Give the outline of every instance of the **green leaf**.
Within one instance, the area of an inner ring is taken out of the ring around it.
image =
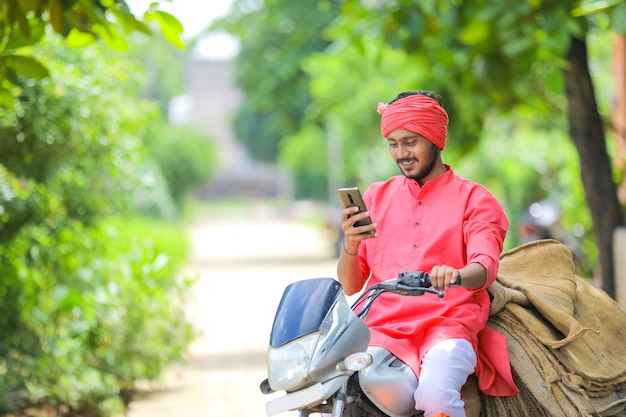
[[[134,17],[131,18],[131,23],[134,29],[135,29],[147,35],[151,35],[153,33],[152,32],[148,26],[141,21]]]
[[[128,49],[128,45],[125,39],[119,32],[116,27],[110,25],[106,25],[98,24],[93,26],[93,30],[107,45],[113,49],[120,51],[125,51]]]
[[[20,0],[18,3],[19,8],[22,12],[22,13],[26,14],[39,8],[42,2],[42,0]]]
[[[614,31],[620,34],[626,34],[626,2],[622,2],[622,3],[618,5],[612,10],[611,17],[612,26]]]
[[[79,292],[62,285],[58,285],[55,289],[53,293],[54,301],[56,302],[57,306],[59,312],[67,312],[71,310],[76,307],[81,307],[83,300]]]
[[[62,14],[63,14],[63,10],[59,0],[49,0],[48,3],[50,24],[56,33],[62,34],[64,29]]]
[[[45,33],[46,27],[46,23],[35,19],[31,19],[30,24],[30,32],[29,36],[25,36],[26,34],[21,31],[12,31],[9,39],[4,47],[4,51],[14,50],[26,46],[30,46],[35,44],[41,40]]]
[[[28,76],[37,79],[42,79],[50,76],[49,70],[39,61],[31,57],[20,55],[8,55],[4,57],[7,67],[13,70],[16,74]]]
[[[467,45],[476,45],[481,43],[487,39],[489,35],[489,26],[487,23],[479,21],[472,21],[463,29],[459,37],[462,42]]]
[[[12,110],[14,109],[14,98],[11,93],[7,90],[1,87],[0,88],[0,107],[3,107]]]
[[[103,25],[107,25],[109,22],[106,16],[106,10],[101,7],[97,7],[94,5],[89,6],[84,9],[87,18],[92,25],[100,24]]]
[[[166,12],[158,10],[153,12],[147,12],[145,15],[147,21],[156,20],[159,25],[164,36],[170,43],[180,49],[184,49],[185,45],[180,38],[183,32],[184,28],[180,21],[170,14]]]
[[[16,18],[18,24],[19,30],[24,36],[24,37],[29,38],[31,37],[31,30],[30,25],[27,18],[26,17],[25,13],[17,13],[15,17],[15,20]]]
[[[89,33],[83,32],[75,28],[73,28],[70,32],[66,38],[66,44],[73,48],[81,48],[89,45],[94,43],[95,39],[94,35]]]
[[[575,8],[571,12],[572,16],[577,17],[584,16],[592,14],[603,11],[612,7],[624,1],[622,0],[589,0],[581,2],[580,6]]]
[[[111,9],[116,18],[121,24],[126,32],[130,32],[136,30],[141,32],[147,35],[151,35],[152,32],[150,30],[144,23],[138,20],[135,16],[125,9],[122,10],[118,9]]]

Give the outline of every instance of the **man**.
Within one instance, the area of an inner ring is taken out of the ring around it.
[[[443,412],[453,417],[465,416],[460,391],[470,374],[477,373],[480,388],[489,395],[513,395],[518,392],[512,380],[504,336],[486,326],[491,299],[486,289],[495,279],[508,223],[501,205],[485,187],[455,175],[452,169],[442,161],[441,152],[446,146],[448,117],[438,96],[422,90],[401,93],[388,104],[379,104],[378,112],[381,116],[381,131],[388,143],[390,153],[403,174],[369,186],[363,196],[369,212],[355,214],[357,208],[351,207],[342,211],[343,248],[337,267],[338,277],[348,295],[359,292],[369,278],[369,284],[392,278],[405,271],[423,271],[430,272],[433,288],[445,292],[443,299],[426,295],[419,297],[407,297],[385,294],[374,303],[366,321],[371,331],[371,345],[385,347],[409,365],[419,379],[419,385],[414,395],[417,409],[428,415]],[[370,215],[374,224],[355,228],[355,222]],[[461,286],[451,286],[460,274]],[[490,342],[478,345],[484,339]]]

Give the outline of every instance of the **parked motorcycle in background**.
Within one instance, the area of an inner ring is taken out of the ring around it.
[[[300,417],[306,417],[314,413],[331,415],[335,417],[349,416],[378,417],[422,417],[423,413],[415,410],[414,392],[419,384],[411,368],[384,348],[368,346],[370,338],[370,331],[363,321],[377,297],[386,292],[404,296],[445,296],[440,292],[432,289],[429,275],[422,272],[399,273],[397,278],[372,285],[350,306],[340,283],[333,278],[316,278],[295,282],[285,289],[276,313],[271,333],[267,359],[268,378],[261,383],[261,390],[265,395],[284,390],[285,395],[269,401],[266,407],[267,415],[272,416],[282,412],[298,410]]]
[[[554,239],[564,244],[572,251],[572,255],[577,269],[583,268],[585,260],[584,256],[584,252],[577,238],[584,233],[584,230],[568,232],[561,223],[561,210],[557,204],[553,201],[547,199],[539,201],[533,202],[524,213],[519,223],[518,230],[518,235],[522,244],[542,239]]]

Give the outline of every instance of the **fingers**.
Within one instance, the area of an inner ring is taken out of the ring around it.
[[[341,223],[342,221],[342,229],[344,225],[345,226],[348,221],[349,220],[353,220],[352,224],[355,221],[353,217],[358,211],[358,207],[354,206],[351,207],[349,207],[342,210]]]
[[[440,291],[444,291],[448,289],[452,285],[456,284],[457,279],[459,275],[459,271],[452,267],[445,265],[441,265],[433,267],[433,268],[430,274],[432,286],[433,289]]]
[[[369,217],[369,212],[358,213],[358,207],[348,207],[342,211],[342,223],[341,227],[347,241],[359,241],[371,238],[376,236],[375,229],[377,225],[373,224],[360,226],[355,225],[358,221],[363,220]],[[367,233],[372,231],[374,233]]]

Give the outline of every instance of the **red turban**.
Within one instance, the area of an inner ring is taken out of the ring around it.
[[[382,116],[381,121],[381,130],[385,139],[392,131],[400,129],[407,130],[420,134],[430,141],[440,149],[444,149],[446,143],[448,120],[448,115],[441,105],[435,100],[422,94],[415,94],[400,99],[389,105],[383,103],[379,103],[378,108],[378,113]]]

